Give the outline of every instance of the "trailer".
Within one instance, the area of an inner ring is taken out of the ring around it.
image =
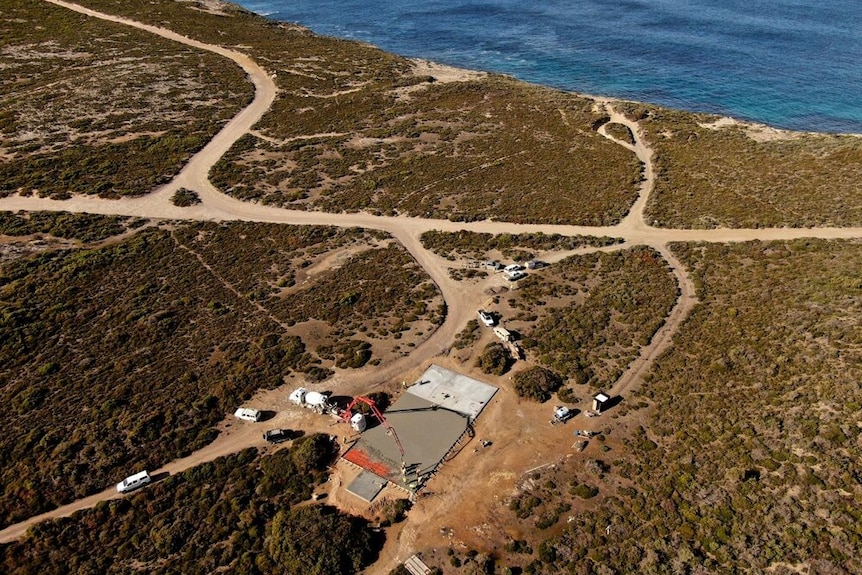
[[[501,341],[506,342],[512,341],[512,337],[509,331],[502,327],[498,326],[499,327],[494,327],[493,332]]]

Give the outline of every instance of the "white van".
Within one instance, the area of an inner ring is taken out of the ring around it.
[[[249,408],[238,408],[233,415],[239,419],[247,421],[256,422],[260,421],[262,415],[260,410]]]
[[[117,491],[120,493],[126,493],[143,486],[151,482],[151,478],[146,470],[125,478],[124,480],[117,484]]]

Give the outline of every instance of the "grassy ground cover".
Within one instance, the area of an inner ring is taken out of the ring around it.
[[[655,149],[656,186],[647,208],[647,218],[665,227],[703,228],[728,227],[761,227],[862,226],[862,205],[859,201],[859,182],[862,177],[862,137],[810,134],[778,134],[778,138],[761,141],[768,131],[752,130],[742,125],[711,128],[703,126],[717,117],[632,104],[628,108],[629,116],[639,117],[649,143]]]
[[[253,90],[236,64],[213,54],[193,49],[126,26],[104,22],[45,2],[5,1],[0,26],[3,41],[0,53],[0,135],[0,195],[19,192],[62,198],[71,193],[97,194],[107,197],[144,194],[177,173],[191,153],[203,146],[231,116],[249,101]]]
[[[220,44],[240,45],[274,74],[281,91],[272,109],[261,122],[256,133],[241,140],[213,171],[214,181],[225,191],[240,198],[303,209],[360,210],[471,220],[490,217],[503,220],[606,225],[621,219],[634,199],[641,168],[634,155],[594,133],[597,116],[590,100],[497,77],[448,84],[431,82],[427,76],[414,77],[409,61],[359,43],[315,36],[298,27],[272,23],[235,7],[223,6],[220,15],[209,14],[195,3],[86,0],[85,5],[173,28],[195,38]]]
[[[16,236],[45,235],[84,242],[94,242],[107,239],[143,225],[145,220],[120,216],[103,216],[83,213],[77,214],[65,212],[22,212],[18,213],[0,212],[0,235]]]
[[[364,210],[387,214],[399,213],[457,220],[495,219],[509,221],[606,225],[622,219],[634,198],[641,171],[634,155],[597,135],[590,127],[596,119],[589,100],[494,77],[479,80],[438,85],[425,82],[407,98],[398,97],[398,79],[379,80],[323,98],[308,97],[308,86],[283,95],[260,127],[267,139],[248,137],[214,170],[217,183],[234,195],[267,203],[331,211]],[[295,139],[310,134],[322,134],[312,139]]]
[[[511,319],[524,322],[522,344],[532,358],[578,384],[587,384],[597,389],[606,388],[614,383],[637,354],[640,348],[649,342],[676,301],[677,287],[670,270],[659,254],[645,246],[627,250],[571,257],[521,281],[510,302],[517,314]],[[513,327],[520,330],[519,323],[511,323]]]
[[[600,247],[614,244],[623,241],[615,238],[579,236],[563,236],[556,234],[503,234],[497,235],[464,231],[453,233],[435,231],[423,232],[421,240],[424,247],[443,257],[449,258],[464,257],[476,259],[487,259],[491,253],[498,252],[505,258],[518,259],[530,259],[536,252],[573,250],[588,246]]]
[[[641,392],[652,405],[646,428],[633,427],[620,447],[610,451],[604,462],[578,461],[537,477],[512,509],[531,518],[570,502],[573,518],[559,534],[529,542],[535,554],[509,556],[510,565],[529,565],[530,573],[632,573],[729,573],[766,572],[857,573],[862,569],[857,551],[862,543],[862,524],[857,503],[862,496],[858,415],[862,399],[858,383],[862,373],[862,291],[858,271],[862,262],[861,243],[806,240],[790,242],[673,246],[684,262],[693,269],[701,303],[674,339],[674,346],[659,359]],[[564,487],[550,489],[548,480]],[[598,490],[588,501],[582,497]],[[559,496],[561,489],[574,496]]]
[[[330,507],[307,504],[314,486],[327,478],[326,465],[333,459],[334,447],[328,436],[317,435],[297,439],[291,447],[268,455],[259,455],[252,449],[207,463],[153,484],[121,500],[106,502],[72,517],[35,525],[23,541],[0,546],[0,564],[6,574],[111,573],[163,573],[208,574],[224,570],[239,574],[290,574],[329,575],[333,573],[356,573],[376,556],[383,539],[369,531],[367,521],[343,514]]]
[[[278,386],[288,372],[309,371],[323,377],[337,363],[356,368],[356,346],[344,342],[356,339],[364,361],[391,351],[394,341],[381,341],[375,330],[425,330],[440,320],[437,293],[401,247],[380,245],[381,237],[358,230],[247,224],[194,224],[167,229],[149,228],[104,247],[47,251],[13,260],[0,269],[0,416],[5,432],[0,439],[0,524],[7,524],[115,483],[129,467],[153,468],[197,449],[215,438],[213,426],[256,390]],[[349,270],[374,260],[377,251],[395,269],[391,274],[353,275],[322,265],[299,286],[288,286],[294,275],[335,254]],[[313,353],[316,346],[338,344],[346,348],[324,360]],[[350,327],[376,333],[377,338],[346,331],[339,318],[350,316]],[[310,340],[304,324],[316,320],[319,334]],[[94,227],[89,217],[81,217],[84,228]],[[100,227],[115,225],[110,217]],[[67,488],[56,489],[60,477]]]

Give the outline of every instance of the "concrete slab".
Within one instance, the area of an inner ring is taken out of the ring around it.
[[[386,480],[374,474],[367,471],[362,471],[347,487],[347,491],[370,503],[382,490],[386,484]]]
[[[497,388],[437,366],[432,366],[423,375],[421,382],[412,386],[383,414],[397,435],[404,450],[403,459],[396,440],[384,426],[378,424],[373,417],[368,421],[374,425],[363,432],[358,441],[348,449],[343,458],[378,476],[410,490],[416,490],[427,476],[437,468],[463,437],[472,433],[472,423],[496,392]],[[412,392],[418,387],[428,398]]]
[[[432,364],[422,375],[418,382],[408,388],[407,392],[427,400],[438,405],[469,416],[471,421],[475,420],[496,392],[497,388],[451,370]]]

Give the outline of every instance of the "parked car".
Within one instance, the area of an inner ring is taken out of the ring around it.
[[[563,406],[556,406],[554,414],[554,419],[559,422],[564,423],[576,415],[575,411],[567,407]]]
[[[284,442],[290,440],[292,437],[292,431],[285,429],[274,429],[266,431],[263,435],[263,439],[268,443],[276,444]]]
[[[262,414],[260,410],[249,408],[238,408],[233,415],[239,419],[247,421],[256,422],[260,421]]]
[[[524,269],[521,265],[517,264],[512,264],[505,266],[504,271],[507,272],[516,272]]]
[[[505,274],[509,281],[517,281],[527,276],[523,271],[506,271]]]
[[[479,318],[485,326],[492,327],[495,325],[495,321],[492,315],[485,311],[480,309],[478,313]]]

